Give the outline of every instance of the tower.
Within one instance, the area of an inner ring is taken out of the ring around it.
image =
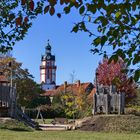
[[[40,78],[42,86],[42,89],[45,90],[50,90],[55,88],[56,84],[56,68],[57,68],[55,64],[55,56],[51,54],[51,47],[49,43],[49,39],[48,41],[48,45],[45,48],[45,55],[42,55],[41,59],[40,74]]]

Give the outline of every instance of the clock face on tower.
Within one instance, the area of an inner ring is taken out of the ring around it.
[[[50,56],[47,56],[47,59],[50,59]]]

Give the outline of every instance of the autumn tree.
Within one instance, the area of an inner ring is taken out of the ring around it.
[[[75,97],[72,92],[67,92],[63,94],[62,94],[61,98],[63,106],[64,106],[64,110],[66,114],[66,116],[71,118],[75,119],[75,115],[77,111],[76,107],[75,98]]]
[[[100,62],[97,69],[96,70],[96,78],[97,78],[96,80],[97,84],[101,84],[109,86],[112,85],[116,85],[117,89],[117,90],[125,92],[127,98],[128,97],[134,97],[136,93],[136,86],[135,82],[129,79],[128,80],[128,76],[126,72],[125,72],[127,68],[127,67],[124,61],[120,58],[119,58],[118,62],[113,61],[110,63],[109,64],[109,59],[105,58],[104,58],[102,62]]]
[[[77,119],[79,117],[80,118],[92,115],[92,111],[91,113],[93,101],[93,97],[92,96],[89,100],[89,96],[91,91],[88,93],[89,92],[85,92],[85,90],[80,87],[79,92],[77,92],[75,99],[76,106],[77,112]]]
[[[70,88],[65,90],[64,92],[60,93],[61,97],[61,103],[63,106],[64,110],[66,114],[66,116],[67,116],[74,119],[79,118],[85,117],[86,116],[90,114],[91,114],[91,110],[89,110],[89,108],[91,109],[92,104],[93,103],[89,102],[89,97],[88,99],[89,92],[86,92],[85,89],[84,90],[82,86],[79,86],[78,88],[73,84],[72,83]]]
[[[1,57],[0,62],[0,71],[2,71],[6,77],[10,80],[12,77],[13,81],[15,79],[21,79],[26,77],[26,78],[28,77],[33,78],[33,76],[29,73],[28,69],[23,69],[22,67],[22,63],[16,61],[16,59],[12,57],[7,57],[7,56],[5,57]]]
[[[33,77],[29,72],[27,69],[23,69],[22,67],[22,63],[17,62],[15,58],[11,57],[3,56],[0,60],[0,71],[4,73],[4,74],[9,80],[10,81],[12,77],[13,85],[16,85],[17,91],[17,100],[18,104],[24,106],[28,106],[28,105],[33,99],[37,97],[43,92],[40,85],[36,83],[33,79]]]
[[[117,61],[120,56],[128,66],[133,65],[136,67],[133,71],[132,75],[137,82],[140,76],[140,68],[139,64],[140,60],[140,13],[139,15],[140,7],[140,0],[91,0],[89,1],[83,0],[27,0],[29,1],[23,0],[0,0],[0,19],[1,23],[0,30],[0,41],[1,45],[0,47],[0,51],[4,52],[12,48],[16,41],[23,39],[28,31],[32,24],[32,20],[38,16],[38,14],[45,14],[49,13],[51,16],[56,14],[59,18],[65,14],[69,14],[74,8],[78,11],[81,16],[81,20],[76,22],[71,32],[76,32],[81,31],[86,32],[93,41],[92,42],[93,47],[92,52],[104,55],[109,55],[109,50],[113,50],[110,59],[111,60]],[[62,8],[56,9],[56,5]],[[97,28],[94,30],[93,32],[93,28]]]

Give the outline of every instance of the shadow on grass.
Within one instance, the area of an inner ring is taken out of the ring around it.
[[[5,126],[1,127],[0,128],[0,129],[11,130],[11,131],[24,132],[32,132],[34,131],[30,129],[20,128],[9,128]]]
[[[20,132],[33,132],[33,130],[29,130],[22,128],[9,128],[8,130]]]

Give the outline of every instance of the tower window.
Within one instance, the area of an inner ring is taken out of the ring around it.
[[[51,65],[49,64],[51,63],[47,62],[47,66]]]
[[[49,68],[47,71],[47,79],[49,79]]]

